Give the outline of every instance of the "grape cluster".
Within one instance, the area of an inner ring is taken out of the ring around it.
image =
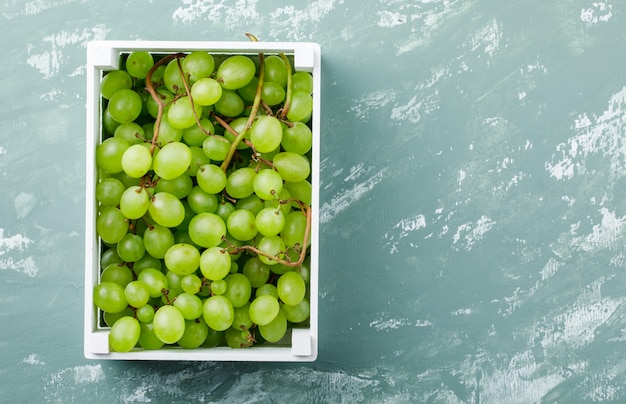
[[[101,81],[103,139],[96,149],[98,214],[95,228],[101,240],[100,277],[92,296],[104,325],[111,327],[109,338],[110,349],[119,352],[175,345],[185,348],[225,346],[238,348],[260,343],[281,343],[291,326],[308,323],[309,313],[311,198],[311,171],[313,80],[308,72],[294,72],[289,58],[283,54],[267,55],[214,54],[204,51],[160,55],[136,50],[122,57],[120,69],[107,72]]]

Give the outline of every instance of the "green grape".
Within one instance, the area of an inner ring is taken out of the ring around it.
[[[277,289],[280,300],[286,304],[293,306],[299,304],[304,297],[306,292],[306,286],[304,281],[298,272],[291,271],[285,273],[279,277],[277,284]]]
[[[160,259],[164,258],[168,249],[175,244],[174,236],[169,228],[158,225],[155,224],[145,230],[143,237],[144,245],[146,250],[152,257]]]
[[[162,119],[159,126],[158,143],[160,145],[166,145],[173,142],[181,142],[184,130],[179,128],[174,127],[169,120],[168,115],[163,115]]]
[[[214,295],[205,300],[203,308],[203,317],[207,325],[214,330],[219,331],[223,331],[230,328],[234,320],[234,309],[230,301],[225,297],[221,295]]]
[[[243,101],[241,97],[234,91],[224,89],[220,98],[214,105],[215,110],[220,114],[227,117],[236,117],[240,115],[244,110],[245,106]]]
[[[283,129],[281,122],[277,118],[270,116],[258,116],[250,130],[250,140],[254,145],[255,148],[258,152],[265,153],[271,152],[281,145]]]
[[[192,101],[188,96],[184,96],[179,98],[173,102],[168,111],[168,122],[174,127],[178,129],[185,129],[191,127],[196,124],[196,116],[199,119],[202,114],[202,106],[194,103],[192,107]]]
[[[183,348],[188,349],[192,349],[197,348],[203,344],[207,337],[209,331],[209,327],[206,324],[203,319],[199,318],[199,319],[186,320],[185,325],[185,330],[182,337],[178,340],[177,344]]]
[[[116,313],[103,312],[102,315],[104,321],[107,326],[112,327],[114,323],[120,319],[121,318],[127,316],[133,316],[134,312],[130,307],[126,307],[123,311]]]
[[[137,186],[131,186],[125,190],[120,199],[119,205],[121,213],[128,219],[138,219],[146,213],[150,204],[150,196],[145,188]]]
[[[116,129],[115,128],[114,137],[118,137],[122,138],[127,141],[130,145],[137,144],[143,142],[145,138],[145,134],[144,130],[141,126],[134,122],[121,123]]]
[[[299,71],[301,72],[295,72],[292,76],[292,88],[294,92],[299,91],[311,94],[313,93],[313,78],[311,74],[307,72]]]
[[[210,160],[208,156],[207,157],[202,148],[197,146],[190,146],[189,148],[191,152],[191,160],[189,168],[186,172],[187,175],[191,177],[196,177],[198,172],[202,166],[210,164]]]
[[[117,247],[118,255],[126,262],[134,262],[140,259],[145,253],[145,249],[142,237],[138,235],[130,233],[128,233],[117,243]]]
[[[258,287],[255,292],[255,297],[259,297],[264,295],[268,295],[272,296],[276,299],[278,299],[278,294],[276,286],[270,283],[266,283]]]
[[[223,191],[226,185],[227,179],[226,174],[216,164],[206,164],[201,166],[196,175],[196,179],[199,187],[205,192],[209,194],[216,194]]]
[[[190,192],[187,198],[189,205],[193,212],[198,213],[213,213],[217,210],[218,204],[218,197],[214,194],[205,192],[200,186],[194,186]]]
[[[96,199],[104,206],[118,206],[121,196],[126,188],[122,182],[115,178],[105,178],[96,185]]]
[[[223,161],[227,155],[231,146],[231,142],[223,136],[219,135],[213,135],[207,137],[204,141],[202,147],[204,152],[211,160],[218,161]]]
[[[303,247],[304,236],[306,232],[307,220],[305,215],[300,211],[293,211],[286,216],[284,226],[280,234],[286,246],[293,248],[297,245]]]
[[[312,200],[312,186],[308,181],[304,180],[305,181],[293,182],[285,182],[283,187],[290,193],[290,197],[303,202],[310,205]],[[299,207],[294,201],[293,205],[294,207],[299,208]],[[288,199],[287,197],[283,199]]]
[[[285,304],[281,305],[281,309],[283,312],[287,320],[293,323],[300,323],[304,321],[309,318],[310,312],[310,304],[308,299],[305,297],[297,304],[292,306]]]
[[[244,198],[250,195],[254,192],[254,178],[256,174],[255,170],[249,167],[242,167],[234,171],[228,176],[225,188],[227,192],[232,198],[239,199]]]
[[[264,202],[254,193],[246,197],[238,200],[235,205],[235,209],[242,209],[249,210],[254,216],[264,208]]]
[[[143,103],[138,93],[130,89],[120,89],[113,94],[109,100],[108,107],[109,112],[114,120],[120,123],[132,122],[141,114]]]
[[[132,272],[130,268],[124,264],[111,264],[105,267],[100,276],[100,282],[112,282],[117,283],[123,287],[124,287],[133,280],[133,276]]]
[[[164,179],[173,179],[184,173],[189,167],[191,160],[191,152],[188,146],[180,142],[171,142],[162,147],[157,155],[153,159],[153,169],[158,176]]]
[[[225,90],[235,90],[244,86],[255,76],[256,67],[253,61],[246,56],[240,55],[234,55],[229,57],[221,63],[216,72],[216,79],[222,86]]]
[[[121,165],[124,172],[129,176],[133,178],[141,178],[149,171],[152,165],[152,159],[153,157],[148,148],[147,148],[142,144],[134,144],[127,148],[124,152],[121,159]]]
[[[163,192],[167,192],[175,196],[180,199],[185,198],[191,191],[193,187],[193,182],[191,178],[188,174],[184,173],[173,179],[168,180],[162,179],[159,180],[155,188],[155,193]]]
[[[100,92],[103,98],[110,99],[118,90],[125,89],[131,89],[133,81],[130,75],[126,71],[120,70],[114,70],[109,72],[105,75],[101,81],[100,86]]]
[[[102,254],[100,260],[100,266],[101,268],[105,268],[110,265],[113,264],[122,264],[124,263],[117,253],[116,248],[109,248],[102,252]]]
[[[101,282],[93,288],[93,300],[95,305],[105,312],[110,313],[118,313],[126,309],[128,305],[124,293],[124,287],[117,283],[111,282]]]
[[[122,171],[122,172],[115,174],[114,173],[114,177],[122,182],[125,188],[127,188],[131,186],[140,186],[141,184],[141,178],[132,178]]]
[[[301,155],[291,152],[280,152],[274,156],[273,163],[276,169],[285,181],[294,182],[302,181],[307,179],[310,173],[310,164],[307,158]]]
[[[235,208],[233,204],[229,202],[224,201],[219,204],[217,209],[215,213],[225,222],[226,222],[231,213],[235,211]]]
[[[188,229],[189,224],[192,219],[196,216],[196,214],[192,209],[187,199],[185,199],[180,202],[184,205],[183,206],[185,211],[185,216],[183,220],[179,226],[177,226],[178,231],[179,230],[184,229]],[[195,244],[193,243],[188,243],[193,245]]]
[[[209,53],[205,51],[193,51],[182,60],[182,67],[184,72],[188,75],[190,83],[194,83],[200,79],[209,77],[214,72],[215,64],[214,57]]]
[[[191,147],[193,146],[202,147],[203,143],[207,137],[207,133],[214,133],[215,129],[212,123],[206,118],[199,118],[200,127],[196,124],[189,127],[183,130],[182,139],[187,145]],[[195,97],[193,102],[196,102]]]
[[[140,308],[146,305],[150,298],[150,291],[147,285],[140,281],[130,281],[125,287],[124,293],[128,304],[136,308]]]
[[[114,244],[121,240],[126,234],[128,232],[129,224],[126,218],[119,209],[109,206],[102,208],[96,220],[96,230],[98,234],[105,243]]]
[[[203,302],[196,294],[190,294],[183,292],[178,295],[174,301],[173,305],[178,309],[186,320],[193,320],[202,316],[203,312]]]
[[[254,178],[253,187],[255,193],[260,199],[267,200],[274,199],[281,193],[283,186],[283,179],[279,173],[270,169],[265,169],[258,172]]]
[[[154,327],[152,322],[143,323],[143,321],[140,325],[140,336],[138,342],[140,346],[144,349],[149,350],[156,350],[161,348],[164,344],[156,335],[154,331]]]
[[[247,260],[243,266],[242,273],[246,276],[249,281],[252,288],[257,288],[262,286],[268,281],[270,273],[269,267],[262,262],[258,257],[253,257]]]
[[[181,224],[185,217],[185,209],[180,200],[173,195],[167,192],[161,192],[154,195],[151,201],[148,211],[152,219],[159,225],[170,228],[175,227]]]
[[[194,273],[190,274],[184,276],[181,281],[181,289],[185,292],[194,295],[198,294],[202,288],[202,280]]]
[[[227,287],[223,295],[225,297],[230,301],[233,307],[241,307],[249,301],[251,294],[251,286],[250,282],[246,276],[240,273],[232,273],[226,277]]]
[[[291,203],[287,202],[291,197],[290,193],[285,188],[283,184],[283,188],[275,199],[265,200],[263,203],[263,208],[271,208],[280,210],[285,217],[291,210]]]
[[[250,333],[246,330],[246,331],[239,330],[232,328],[230,328],[224,332],[224,338],[228,347],[236,349],[243,348],[247,348],[253,345],[253,343],[250,337]]]
[[[188,230],[190,238],[199,246],[207,248],[214,247],[220,244],[226,232],[226,226],[223,220],[218,216],[215,213],[200,213],[190,221]]]
[[[264,82],[262,89],[262,93],[261,97],[263,101],[270,106],[275,106],[285,101],[286,92],[284,88],[277,83],[273,82]]]
[[[210,348],[217,347],[222,342],[224,334],[224,332],[220,331],[213,330],[213,329],[209,327],[207,337],[201,346],[204,348]]]
[[[258,77],[253,77],[246,85],[236,90],[240,97],[247,102],[252,103],[256,95],[258,84]]]
[[[167,112],[171,104],[175,97],[175,95],[165,87],[162,86],[155,89],[156,94],[160,101],[164,104],[163,113],[163,118],[167,117]],[[156,119],[158,115],[158,111],[159,107],[157,102],[151,97],[146,101],[146,108],[151,117]]]
[[[259,325],[259,331],[261,335],[267,342],[274,343],[279,341],[285,336],[287,329],[287,320],[283,312],[280,309],[276,316],[270,323],[263,325]]]
[[[215,104],[221,97],[222,93],[222,88],[220,84],[215,80],[207,77],[208,78],[202,78],[195,82],[192,86],[190,90],[191,95],[194,101],[203,106],[207,106]]]
[[[214,281],[222,279],[229,273],[231,266],[231,258],[227,251],[220,247],[214,246],[215,247],[210,247],[203,251],[200,257],[199,266],[203,276],[208,279]]]
[[[189,244],[183,243],[177,243],[169,248],[166,253],[164,259],[166,267],[171,271],[182,276],[192,274],[198,269],[200,262],[200,253],[197,248]]]
[[[274,208],[265,208],[256,215],[255,221],[255,225],[259,233],[265,236],[274,236],[280,233],[284,227],[285,221],[285,217],[282,211],[278,210]]]
[[[138,320],[142,323],[151,323],[153,320],[155,312],[155,310],[153,306],[149,304],[145,304],[137,309],[136,312],[136,316]]]
[[[305,282],[305,283],[309,284],[311,279],[311,270],[310,272],[311,264],[311,260],[310,256],[309,256],[304,259],[304,261],[301,266],[297,267],[296,270],[301,276]]]
[[[242,116],[231,121],[230,124],[231,129],[236,133],[241,133],[247,127],[248,117]],[[224,137],[232,143],[235,139],[235,135],[229,131],[224,131]],[[245,150],[250,148],[246,143],[242,141],[238,145],[236,149],[239,150]],[[244,137],[245,140],[249,140],[249,130]]]
[[[181,282],[184,275],[180,275],[168,269],[165,274],[168,282],[168,287],[170,292],[176,292],[177,295],[181,293],[183,293],[181,286]]]
[[[111,328],[109,335],[109,343],[112,350],[118,352],[128,352],[133,349],[139,340],[140,332],[140,325],[137,319],[129,316],[125,316],[116,321]]]
[[[230,235],[236,239],[242,241],[252,240],[257,235],[257,229],[255,223],[255,217],[253,213],[245,209],[238,209],[231,213],[228,217],[226,224],[227,229]]]
[[[259,255],[260,260],[268,265],[273,265],[277,264],[276,259],[283,259],[285,254],[286,246],[284,240],[279,236],[264,236],[258,243],[257,248],[266,255]],[[275,258],[269,258],[274,256]]]
[[[253,323],[250,319],[249,314],[249,302],[246,302],[245,304],[239,307],[234,307],[234,318],[233,323],[231,327],[238,330],[247,330],[253,327]]]
[[[284,61],[280,56],[276,55],[268,55],[264,60],[265,69],[264,76],[265,81],[270,82],[276,83],[282,87],[285,87],[287,84],[287,68]]]
[[[154,332],[158,339],[167,344],[171,344],[175,343],[183,336],[185,327],[185,320],[181,312],[174,306],[168,305],[164,305],[157,310],[154,316],[153,322]]]
[[[287,119],[293,122],[300,121],[306,123],[309,121],[312,113],[313,105],[313,100],[311,94],[307,92],[301,91],[296,91],[292,93],[291,104],[290,108],[287,114]]]
[[[119,127],[120,123],[115,120],[111,115],[109,112],[108,106],[104,111],[103,113],[102,120],[103,127],[105,134],[114,134],[115,130]]]
[[[149,52],[143,51],[137,51],[130,53],[125,63],[126,71],[133,77],[140,79],[145,79],[149,71],[154,65],[154,60],[152,56]]]
[[[177,59],[174,59],[167,64],[164,71],[163,79],[165,87],[173,94],[184,94],[186,90],[185,91],[185,86],[183,76],[179,67],[179,63]]]
[[[150,297],[155,298],[161,297],[163,293],[162,290],[167,290],[168,284],[167,279],[164,273],[157,269],[151,268],[146,268],[138,274],[138,280],[144,283],[148,286],[150,293]]]
[[[312,133],[310,128],[305,124],[301,122],[294,122],[292,126],[284,128],[281,145],[285,151],[294,152],[294,153],[304,155],[312,148]]]
[[[223,279],[217,279],[219,280],[212,281],[210,284],[210,293],[213,295],[220,295],[224,294],[227,288],[227,284],[225,280]]]
[[[249,312],[250,319],[259,326],[269,324],[278,314],[280,310],[280,306],[278,300],[274,297],[270,295],[262,295],[257,297],[250,303]]]
[[[270,271],[274,274],[281,275],[287,272],[295,270],[293,266],[287,265],[280,263],[270,266]],[[299,259],[300,251],[293,249],[288,249],[285,255],[285,261],[292,262],[297,262]]]
[[[104,172],[113,174],[122,172],[122,157],[127,148],[131,145],[125,140],[120,138],[112,137],[104,140],[96,149],[96,165],[104,171]]]

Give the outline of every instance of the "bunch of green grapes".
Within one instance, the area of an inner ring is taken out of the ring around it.
[[[98,207],[96,227],[102,246],[100,279],[93,291],[94,304],[100,309],[101,321],[111,328],[108,340],[113,351],[126,352],[135,349],[158,349],[169,344],[189,348],[225,345],[235,348],[282,341],[290,327],[308,322],[309,314],[311,195],[311,127],[313,80],[308,72],[294,72],[289,59],[283,55],[219,55],[201,51],[162,56],[138,51],[123,56],[121,69],[105,73],[101,82],[103,137],[95,152],[99,178],[96,188]]]

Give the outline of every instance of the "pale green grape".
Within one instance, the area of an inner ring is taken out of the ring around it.
[[[264,207],[264,202],[254,193],[246,197],[238,200],[235,205],[235,209],[243,209],[248,210],[255,215],[259,213]]]
[[[155,224],[145,230],[143,237],[144,245],[147,252],[153,257],[160,259],[164,258],[167,251],[175,242],[173,233],[169,228],[158,225]]]
[[[304,236],[306,232],[307,220],[305,215],[300,211],[293,211],[286,216],[284,226],[280,234],[286,246],[294,248],[296,245],[303,246]]]
[[[185,129],[191,127],[196,124],[196,117],[199,119],[202,114],[202,105],[194,103],[192,107],[192,100],[187,96],[183,96],[173,102],[168,111],[168,121],[174,128],[181,129]]]
[[[239,199],[244,198],[250,195],[254,192],[254,178],[256,174],[255,170],[249,167],[242,167],[234,171],[228,176],[225,188],[227,192],[232,198]]]
[[[223,295],[225,297],[229,300],[234,307],[241,307],[249,301],[251,294],[251,286],[250,282],[246,276],[240,273],[232,273],[226,277],[227,287]]]
[[[280,309],[276,316],[269,324],[259,325],[259,331],[261,335],[267,342],[274,343],[279,341],[285,336],[287,329],[287,320],[283,312]]]
[[[137,186],[131,186],[125,190],[120,199],[120,210],[123,215],[129,219],[138,219],[146,213],[150,204],[150,196],[146,190],[147,189]]]
[[[200,260],[200,253],[197,248],[189,244],[183,243],[177,243],[170,247],[165,254],[164,259],[166,267],[171,271],[182,276],[192,274],[199,268]]]
[[[293,306],[299,304],[304,297],[306,292],[306,286],[304,281],[298,272],[294,271],[290,271],[285,273],[279,277],[277,284],[277,289],[280,300],[286,304]]]
[[[214,247],[220,244],[226,232],[226,226],[224,222],[220,217],[213,213],[200,213],[190,221],[188,229],[190,238],[199,246],[207,248]]]
[[[296,91],[292,93],[291,104],[290,108],[287,114],[288,119],[293,122],[300,121],[306,123],[310,120],[312,114],[313,104],[313,100],[311,94],[307,92],[303,91]]]
[[[264,74],[264,80],[268,82],[272,82],[276,83],[282,87],[285,87],[287,84],[287,68],[284,61],[280,56],[276,55],[270,55],[264,58],[264,64],[265,69]]]
[[[146,305],[150,298],[150,291],[147,285],[140,281],[130,281],[126,286],[124,292],[128,304],[136,308],[140,308]]]
[[[193,320],[202,316],[203,312],[203,303],[197,295],[184,292],[179,294],[173,304],[181,313],[186,320]]]
[[[163,113],[163,118],[167,117],[167,112],[171,104],[175,97],[175,95],[165,87],[162,86],[155,89],[156,94],[160,101],[164,104]],[[159,107],[156,101],[151,97],[146,101],[146,108],[151,117],[156,119],[158,115],[158,111]]]
[[[209,77],[214,72],[215,64],[214,57],[209,53],[205,51],[193,51],[182,60],[182,66],[183,70],[189,77],[190,85],[201,79]]]
[[[231,121],[230,124],[231,129],[236,133],[241,133],[247,127],[248,117],[242,116]],[[234,135],[229,131],[224,131],[224,137],[232,143],[235,139],[235,135]],[[246,143],[242,141],[237,145],[237,150],[245,150],[250,148]],[[249,140],[250,134],[248,130],[244,137],[245,140]]]
[[[283,129],[281,122],[277,118],[270,116],[258,116],[250,130],[250,140],[254,145],[255,148],[258,152],[265,153],[271,152],[281,145]]]
[[[202,147],[204,152],[211,160],[218,161],[223,161],[227,155],[231,145],[231,141],[220,135],[213,135],[207,137],[204,141]]]
[[[211,282],[210,286],[210,290],[212,294],[216,295],[220,295],[224,294],[227,288],[227,282],[223,279],[219,279],[212,282]]]
[[[111,137],[103,141],[96,149],[96,165],[104,171],[104,172],[113,174],[122,172],[122,157],[124,153],[131,145],[125,140],[121,138]]]
[[[142,110],[142,100],[138,93],[130,89],[120,89],[113,94],[110,99],[108,105],[108,110],[114,120],[120,123],[132,122],[139,116]]]
[[[173,179],[167,180],[161,178],[158,182],[155,188],[155,193],[163,192],[167,192],[175,196],[180,199],[186,198],[191,191],[193,187],[193,181],[187,173],[184,173]]]
[[[276,299],[278,299],[278,294],[276,286],[270,283],[265,283],[257,288],[255,292],[255,297],[263,296],[264,295],[268,295],[272,296]]]
[[[207,157],[202,148],[197,146],[190,146],[191,156],[191,160],[189,168],[186,172],[187,175],[191,177],[195,177],[202,166],[211,164],[211,162],[208,156]]]
[[[278,300],[274,297],[270,295],[262,295],[257,297],[250,303],[249,312],[250,319],[256,324],[260,326],[261,325],[269,324],[278,314],[280,310],[280,306]]]
[[[115,178],[105,178],[97,184],[96,189],[96,199],[104,206],[118,206],[121,196],[126,188],[122,182]]]
[[[207,118],[200,118],[199,121],[201,128],[196,124],[190,127],[183,130],[182,139],[187,145],[191,147],[193,146],[202,147],[203,143],[207,137],[207,132],[212,134],[216,131],[213,125]],[[195,97],[193,102],[196,102]]]
[[[253,327],[253,323],[250,319],[249,314],[249,302],[246,302],[245,304],[239,307],[234,307],[234,318],[233,323],[231,327],[238,330],[247,330]]]
[[[164,84],[168,90],[174,94],[181,94],[185,93],[185,86],[183,76],[179,67],[179,63],[177,59],[172,59],[166,66],[163,77]]]
[[[274,156],[273,163],[276,169],[285,181],[296,182],[306,180],[310,174],[310,164],[307,158],[299,154],[292,152],[280,152]]]
[[[207,106],[215,104],[221,97],[222,93],[222,88],[220,84],[215,80],[211,78],[202,78],[194,83],[191,88],[190,92],[192,97],[194,101],[203,106]]]
[[[313,94],[313,78],[311,74],[307,72],[299,71],[301,72],[295,72],[292,76],[292,87],[294,92],[297,91],[305,92],[309,94]]]
[[[255,217],[253,213],[245,209],[238,209],[231,213],[228,217],[226,224],[229,234],[238,240],[243,241],[253,240],[257,233],[257,229],[255,223]]]
[[[284,304],[281,307],[281,309],[285,315],[287,320],[293,323],[300,323],[304,321],[309,318],[310,312],[310,301],[305,297],[297,304],[292,306]]]
[[[155,312],[155,307],[149,304],[145,304],[137,309],[136,312],[136,316],[138,320],[142,323],[151,323],[153,320]]]
[[[143,128],[138,124],[134,122],[121,123],[116,129],[115,128],[114,137],[118,137],[122,138],[127,141],[131,145],[140,143],[144,141],[145,137],[145,133]]]
[[[170,122],[167,114],[163,115],[163,116],[159,126],[158,140],[158,144],[162,146],[174,142],[181,142],[184,130],[179,128],[174,127]]]
[[[118,313],[127,308],[128,304],[124,294],[124,287],[117,283],[111,282],[101,282],[93,288],[93,300],[95,305],[105,312],[112,313]]]
[[[102,97],[106,99],[110,99],[116,91],[123,89],[131,89],[133,81],[130,75],[126,71],[120,70],[114,70],[109,72],[105,75],[101,81],[100,86],[100,90]]]
[[[184,275],[181,275],[174,272],[168,269],[165,274],[168,282],[168,288],[170,292],[175,292],[177,296],[178,294],[183,293],[181,286],[181,282]],[[171,297],[170,300],[172,300]]]
[[[199,293],[202,288],[202,280],[195,274],[189,274],[183,277],[181,281],[181,288],[184,292],[195,295]]]
[[[243,267],[242,272],[246,277],[249,281],[252,288],[257,288],[265,284],[268,280],[270,275],[270,271],[268,266],[263,263],[258,257],[252,257],[246,261]]]
[[[285,221],[285,217],[282,211],[278,210],[274,208],[265,208],[256,215],[255,220],[255,225],[259,233],[265,236],[274,236],[280,233],[284,227]]]
[[[98,234],[105,243],[115,244],[125,236],[129,228],[129,224],[126,218],[119,209],[111,206],[100,208],[100,213],[96,220],[96,230]]]
[[[156,350],[161,348],[164,344],[156,335],[154,331],[154,327],[152,322],[141,322],[140,325],[140,336],[138,342],[140,346],[144,349],[149,350]]]
[[[162,290],[167,290],[168,286],[167,278],[164,273],[159,270],[152,268],[146,268],[139,273],[137,280],[142,282],[148,286],[150,293],[150,297],[154,298],[161,297],[163,293]]]
[[[283,187],[290,193],[290,197],[301,201],[309,205],[311,204],[312,198],[312,186],[308,181],[304,180],[305,181],[293,182],[285,182]],[[297,204],[296,205],[294,201],[293,207],[299,208]]]
[[[149,71],[154,65],[154,60],[151,53],[144,51],[136,51],[131,53],[130,54],[125,63],[126,71],[132,76],[139,79],[145,79]]]
[[[139,178],[144,176],[150,169],[152,165],[152,155],[149,150],[142,144],[134,144],[127,148],[122,155],[121,164],[123,171],[129,176],[133,178]]]
[[[188,146],[181,142],[172,142],[163,146],[158,153],[153,159],[153,169],[158,176],[164,179],[173,179],[184,173],[189,167],[191,160],[191,152]]]
[[[154,268],[152,269],[162,270],[163,266],[162,264],[162,260],[154,257],[149,254],[144,254],[144,256],[137,261],[133,263],[133,272],[137,275],[142,271],[147,268]],[[146,244],[144,238],[144,245]]]
[[[130,233],[127,233],[117,244],[117,251],[119,256],[126,262],[134,262],[140,259],[145,253],[145,249],[142,237],[138,235]]]
[[[181,224],[185,217],[185,209],[180,200],[170,193],[165,192],[161,192],[154,195],[148,210],[151,217],[157,224],[168,228],[175,227]]]
[[[265,169],[258,172],[254,178],[253,187],[255,193],[260,199],[267,200],[274,199],[281,193],[283,186],[283,179],[279,173],[270,169]]]
[[[184,332],[182,336],[176,343],[183,348],[188,349],[192,349],[197,348],[202,345],[208,336],[209,328],[202,318],[197,318],[199,319],[186,320],[185,324],[185,328]]]
[[[112,282],[117,283],[124,287],[133,280],[133,276],[132,272],[130,268],[124,264],[111,264],[106,266],[100,275],[100,282]]]
[[[294,122],[291,127],[284,128],[281,144],[284,150],[298,154],[304,155],[312,148],[312,133],[310,128],[305,124],[301,122]]]
[[[214,330],[219,331],[223,331],[230,328],[234,320],[234,309],[230,301],[225,297],[221,295],[214,295],[205,300],[203,310],[203,317],[207,325]]]
[[[225,90],[235,90],[244,86],[255,76],[256,67],[253,61],[246,56],[240,55],[235,55],[229,57],[221,63],[216,72],[216,79],[222,86]]]
[[[274,82],[264,82],[262,89],[262,93],[261,97],[263,101],[270,106],[275,106],[285,101],[286,92],[284,88],[278,84]]]
[[[212,193],[208,193],[203,190],[200,186],[194,186],[191,190],[187,198],[189,205],[193,212],[198,213],[213,213],[217,210],[218,204],[218,199],[216,195]]]
[[[206,164],[201,166],[196,175],[196,179],[199,187],[208,194],[216,194],[224,190],[227,180],[226,174],[216,164]]]
[[[214,281],[222,279],[229,273],[231,266],[231,258],[227,251],[220,247],[214,246],[216,247],[210,247],[203,251],[200,257],[199,266],[203,276],[208,279]]]
[[[140,336],[140,325],[137,319],[129,316],[125,316],[116,321],[111,328],[109,335],[109,343],[112,350],[118,352],[128,352],[134,348],[138,341]]]
[[[183,336],[185,327],[185,320],[181,312],[174,306],[168,305],[164,305],[157,310],[154,316],[153,322],[154,332],[158,339],[167,344],[171,344],[175,343]]]
[[[220,98],[214,105],[215,110],[222,115],[228,117],[236,117],[240,115],[244,110],[245,106],[242,99],[235,91],[229,90],[224,89]]]
[[[229,202],[223,201],[225,202],[220,203],[215,213],[225,222],[226,222],[231,213],[235,211],[235,208],[233,204]]]
[[[279,236],[264,236],[258,243],[257,248],[266,255],[259,255],[260,260],[268,265],[273,265],[277,264],[275,258],[280,259],[284,258],[284,251],[286,250],[286,246],[284,240]]]

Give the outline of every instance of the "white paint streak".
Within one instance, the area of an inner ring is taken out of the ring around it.
[[[23,2],[20,0],[9,0],[4,6],[5,9],[2,14],[6,19],[12,19],[23,16],[31,16],[50,9],[60,6],[78,2],[78,0],[58,0],[54,1],[48,0],[38,0]],[[84,3],[84,0],[79,1]]]
[[[25,357],[22,361],[22,363],[35,366],[41,366],[45,365],[45,362],[41,360],[37,354],[33,353]]]
[[[587,25],[590,26],[594,25],[600,22],[606,22],[613,16],[612,9],[612,5],[605,2],[593,2],[590,8],[583,8],[580,13],[580,20]]]
[[[459,226],[453,237],[453,245],[460,244],[465,251],[470,251],[475,243],[483,239],[485,235],[496,223],[495,221],[488,217],[483,215],[477,222],[468,222]],[[455,247],[456,251],[460,249],[459,247]]]
[[[32,243],[32,240],[27,237],[20,234],[16,234],[12,236],[8,237],[4,237],[4,229],[0,228],[0,256],[8,252],[15,250],[22,252],[26,250],[28,246]]]
[[[406,23],[407,16],[398,12],[395,12],[387,10],[380,10],[376,12],[378,17],[377,25],[382,28],[392,27]]]

